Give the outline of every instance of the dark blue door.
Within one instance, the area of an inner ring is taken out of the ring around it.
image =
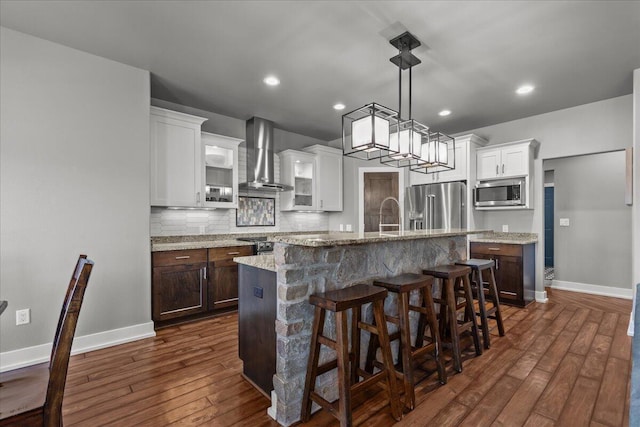
[[[545,261],[545,267],[554,267],[554,187],[544,187],[545,192],[544,209],[545,213],[544,217]]]

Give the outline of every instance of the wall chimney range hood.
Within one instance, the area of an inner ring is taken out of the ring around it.
[[[240,190],[250,190],[268,192],[288,191],[293,190],[292,186],[276,183],[274,181],[274,149],[273,131],[274,125],[271,121],[257,117],[253,117],[246,122],[246,173],[247,181],[239,185]]]

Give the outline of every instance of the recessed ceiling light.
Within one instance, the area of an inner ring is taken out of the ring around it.
[[[345,105],[341,103],[337,103],[332,107],[336,110],[343,110],[345,107]]]
[[[441,116],[443,117],[446,116],[447,116],[451,114],[451,111],[446,109],[444,110],[443,110],[438,113],[440,117]]]
[[[532,92],[534,90],[534,86],[527,84],[525,85],[523,85],[518,88],[517,87],[516,93],[520,95],[528,94]]]
[[[270,86],[276,86],[280,84],[280,80],[276,77],[271,75],[264,78],[264,83]]]

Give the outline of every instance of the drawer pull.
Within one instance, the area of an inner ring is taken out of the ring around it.
[[[238,255],[241,253],[238,251],[234,251],[236,252],[230,252],[226,254],[228,255]]]
[[[505,291],[501,290],[500,293],[503,294],[509,295],[512,296],[517,296],[517,293],[513,292]]]
[[[183,259],[188,259],[191,257],[189,256],[176,256],[175,258],[176,260]]]
[[[493,247],[489,247],[486,249],[493,251],[499,251],[502,249],[500,248]]]

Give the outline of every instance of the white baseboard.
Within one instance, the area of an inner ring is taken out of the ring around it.
[[[547,303],[548,301],[547,292],[545,291],[536,291],[535,294],[535,301],[538,302],[543,303]]]
[[[78,337],[74,338],[71,354],[78,354],[82,353],[155,336],[154,326],[153,322],[140,324]],[[7,371],[49,361],[52,345],[52,343],[44,344],[0,353],[0,372]]]
[[[615,287],[611,287],[573,282],[556,280],[553,280],[551,288],[555,289],[586,293],[596,295],[628,299],[633,299],[633,293],[632,289],[628,289]]]

